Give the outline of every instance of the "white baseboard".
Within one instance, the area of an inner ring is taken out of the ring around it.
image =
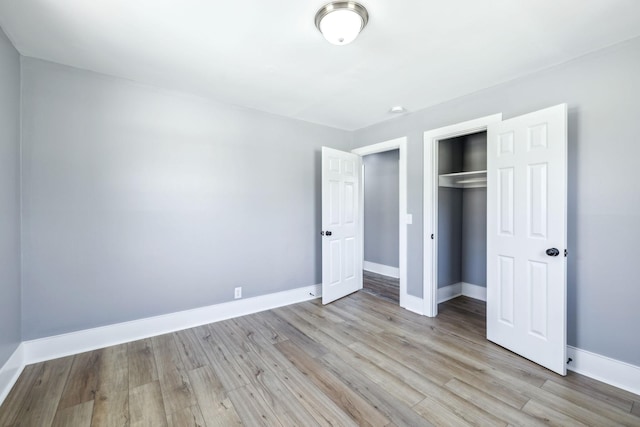
[[[442,288],[438,288],[438,304],[460,296],[465,296],[486,302],[486,289],[487,288],[472,284],[463,282],[459,282]]]
[[[399,268],[371,262],[367,261],[363,261],[363,269],[367,271],[387,276],[395,278],[400,278],[399,272]]]
[[[163,315],[48,337],[33,340],[24,342],[24,359],[27,364],[35,363],[128,342],[172,332],[275,308],[317,298],[321,295],[321,285],[313,285],[306,287],[244,299]]]
[[[640,395],[640,367],[633,365],[614,359],[571,346],[567,346],[567,356],[573,360],[567,366],[568,369],[608,384],[628,391],[632,393]]]
[[[55,336],[28,341],[21,343],[6,363],[0,369],[0,405],[2,403],[17,380],[25,365],[114,345],[184,329],[314,299],[321,295],[321,284],[296,289],[169,314]],[[633,393],[640,394],[640,367],[574,347],[567,346],[567,356],[573,359],[568,365],[568,369]],[[449,299],[462,294],[464,290],[478,294],[477,286],[459,283],[438,290],[439,301],[443,298]],[[407,294],[404,308],[422,315],[423,299]]]
[[[21,342],[9,359],[7,361],[0,369],[0,405],[1,405],[22,372],[26,364],[24,358],[24,346]]]
[[[481,286],[463,282],[461,284],[462,289],[461,293],[465,296],[486,302],[487,298],[487,291],[486,287]]]
[[[418,314],[423,315],[423,299],[412,295],[407,294],[403,299],[403,303],[402,307],[408,310]]]
[[[438,304],[444,302],[462,295],[462,283],[457,283],[455,284],[449,285],[438,289]]]

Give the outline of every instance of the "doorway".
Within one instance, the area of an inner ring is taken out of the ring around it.
[[[466,293],[476,299],[486,299],[486,288],[477,284],[467,283],[462,280],[463,222],[463,187],[472,188],[486,188],[486,134],[488,125],[502,121],[502,114],[497,114],[430,131],[425,132],[424,162],[425,166],[424,183],[424,227],[425,233],[424,256],[424,315],[434,317],[438,314],[438,303]],[[470,263],[467,273],[473,273],[474,281],[482,282],[482,275],[486,286],[486,270],[477,267],[477,262],[484,260],[486,267],[486,253],[479,256],[466,256]],[[480,240],[478,234],[484,233],[480,226],[467,230],[468,240],[473,236],[473,241]],[[467,196],[467,202],[475,201],[474,205],[481,204],[482,195],[480,191],[472,196],[470,192]],[[484,170],[482,169],[483,157],[479,148],[484,148]],[[485,212],[484,219],[486,225],[486,189],[484,199]],[[465,159],[465,144],[469,148]],[[445,258],[454,254],[454,259]],[[475,205],[470,214],[477,210]],[[485,230],[485,251],[486,249],[486,227]],[[443,202],[441,207],[439,203],[441,197]]]
[[[413,311],[422,311],[414,301],[417,297],[412,297],[407,294],[407,226],[412,223],[412,217],[407,212],[407,138],[403,137],[351,150],[353,154],[361,155],[366,163],[367,156],[382,154],[379,158],[369,157],[373,161],[382,159],[387,160],[393,159],[395,153],[397,164],[397,199],[387,207],[396,210],[395,221],[397,228],[397,246],[393,248],[383,248],[387,255],[397,253],[397,268],[385,269],[385,263],[374,261],[388,258],[377,258],[380,254],[375,255],[368,261],[365,255],[367,243],[366,236],[363,240],[363,264],[367,278],[370,282],[370,286],[375,286],[374,280],[381,281],[383,286],[389,288],[388,277],[397,275],[393,279],[397,280],[399,305]],[[362,235],[365,235],[366,219],[364,213],[365,209],[361,209],[361,218]],[[365,206],[365,190],[361,194],[361,206]],[[363,166],[362,175],[363,181],[365,181],[365,166]],[[369,183],[369,187],[376,185],[375,181]],[[371,246],[377,244],[374,239]],[[382,277],[375,277],[380,273]]]
[[[486,301],[487,196],[487,133],[485,131],[462,136],[439,140],[436,147],[437,159],[438,185],[434,189],[437,193],[435,200],[438,206],[434,208],[437,225],[434,242],[437,262],[435,263],[438,292],[438,304],[461,296]]]
[[[364,244],[363,279],[363,291],[399,305],[399,151],[399,149],[365,155],[362,159],[363,166],[364,218],[364,225],[363,240]]]

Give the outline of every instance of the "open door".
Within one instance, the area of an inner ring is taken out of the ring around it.
[[[561,375],[566,375],[566,247],[567,183],[567,106],[563,104],[493,124],[488,127],[487,168],[488,178],[487,201],[487,338],[492,341]]]
[[[322,303],[326,304],[343,297],[362,288],[362,267],[361,192],[362,160],[360,156],[322,146]]]

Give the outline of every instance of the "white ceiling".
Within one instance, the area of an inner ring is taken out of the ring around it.
[[[370,13],[370,23],[352,45],[334,46],[325,41],[314,25],[314,14],[326,2],[322,0],[106,0],[0,0],[0,23],[21,54],[169,88],[191,92],[225,102],[349,130],[361,128],[392,117],[388,108],[400,104],[413,111],[503,82],[640,35],[640,0],[360,0]]]

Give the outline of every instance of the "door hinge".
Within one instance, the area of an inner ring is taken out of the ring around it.
[[[564,256],[567,257],[568,253],[567,249],[565,249],[564,252]]]

